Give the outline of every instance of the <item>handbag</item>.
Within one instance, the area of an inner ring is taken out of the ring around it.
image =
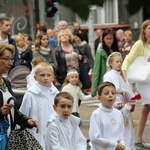
[[[20,129],[15,129],[15,124],[12,118],[12,114],[10,112],[10,120],[11,130],[8,140],[8,142],[6,150],[43,150],[43,149],[39,143],[34,137],[24,126],[21,120],[21,118],[19,119],[19,123],[21,127]],[[12,100],[16,101],[17,100],[13,97],[10,97],[7,102],[8,103]],[[14,105],[14,110],[17,109]]]
[[[137,56],[133,62],[132,62],[127,70],[127,78],[130,82],[141,83],[146,83],[150,81],[150,62],[147,61],[145,53],[144,56]],[[144,49],[143,47],[143,51],[144,53]]]

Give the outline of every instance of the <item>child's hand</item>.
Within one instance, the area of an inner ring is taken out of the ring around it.
[[[123,74],[125,78],[126,76],[126,71],[124,70],[122,70],[122,74]]]
[[[125,104],[123,103],[119,103],[118,102],[117,107],[119,110],[123,108]]]
[[[124,145],[123,145],[119,143],[118,142],[116,149],[114,150],[125,150],[125,149]]]
[[[124,103],[127,103],[128,101],[126,95],[126,91],[123,91],[122,94],[124,99]]]

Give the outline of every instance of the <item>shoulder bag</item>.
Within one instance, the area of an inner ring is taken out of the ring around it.
[[[10,112],[10,118],[11,124],[10,122],[11,127],[11,131],[8,139],[8,142],[6,150],[43,150],[43,149],[39,143],[30,132],[26,129],[21,121],[21,117],[19,120],[21,128],[19,129],[15,129],[15,124],[12,118],[12,114]],[[8,103],[12,100],[17,100],[13,97],[11,97],[9,98],[7,103]],[[17,109],[14,105],[14,110]]]
[[[144,56],[137,56],[130,65],[128,69],[127,70],[127,79],[132,82],[139,83],[146,83],[150,81],[150,62],[147,61],[147,58],[145,52],[144,54],[144,49],[143,44],[142,44]]]

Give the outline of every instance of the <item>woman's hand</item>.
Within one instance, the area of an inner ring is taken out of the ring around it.
[[[149,62],[150,62],[150,57],[146,60]]]
[[[81,54],[78,55],[80,61],[81,59],[82,61],[82,57],[83,58]]]
[[[12,104],[5,104],[1,107],[2,115],[4,115],[4,116],[9,114],[12,107]]]
[[[36,127],[36,132],[39,133],[39,128],[38,121],[31,119],[29,119],[28,122],[29,125],[35,127]]]

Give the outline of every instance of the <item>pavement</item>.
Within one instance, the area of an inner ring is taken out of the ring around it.
[[[82,120],[82,123],[81,128],[80,126],[82,132],[86,138],[89,138],[88,132],[89,130],[90,117],[93,111],[98,108],[99,101],[98,100],[96,97],[93,98],[87,101],[82,101],[81,105],[79,109],[80,109],[80,116]],[[135,127],[135,132],[137,132],[138,119],[141,111],[142,106],[141,101],[142,100],[138,100],[137,102],[136,100],[136,104],[134,112],[132,112],[132,116]],[[144,132],[143,137],[144,142],[148,144],[149,146],[150,144],[150,114],[149,114],[146,125]],[[89,150],[89,146],[87,149]]]

